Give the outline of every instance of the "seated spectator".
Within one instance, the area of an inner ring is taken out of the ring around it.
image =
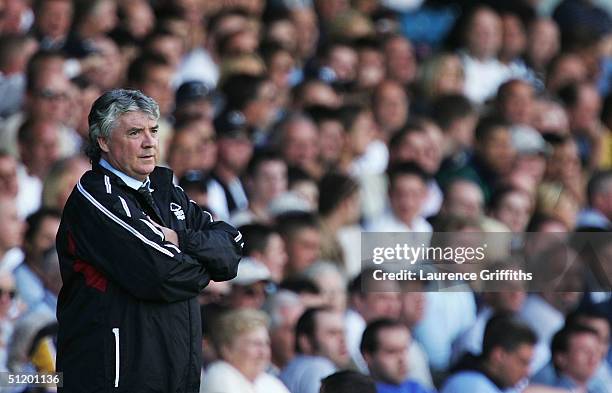
[[[284,240],[276,228],[265,224],[247,224],[238,228],[244,237],[245,245],[243,249],[243,255],[254,259],[259,262],[263,263],[270,271],[272,281],[276,283],[280,283],[284,277],[288,257],[286,252]]]
[[[377,391],[374,382],[370,377],[354,371],[344,370],[335,373],[325,378],[321,382],[321,388],[319,393],[376,393]]]
[[[25,259],[13,272],[20,297],[26,304],[31,311],[40,308],[44,308],[51,314],[55,313],[57,306],[57,295],[49,291],[46,287],[49,278],[46,273],[50,270],[45,264],[51,262],[43,256],[50,249],[54,249],[56,235],[59,227],[61,215],[58,210],[42,209],[27,217],[27,228],[24,239]]]
[[[329,308],[312,308],[305,311],[298,321],[295,334],[296,357],[282,370],[281,378],[292,393],[318,393],[320,388],[321,380],[340,369],[347,367],[350,360],[344,336],[344,318],[342,314]]]
[[[260,309],[264,303],[269,289],[268,284],[271,277],[270,272],[266,266],[259,262],[250,258],[244,257],[238,267],[238,272],[236,277],[230,281],[232,287],[228,299],[228,304],[230,308],[247,308]]]
[[[268,319],[263,312],[252,310],[235,310],[219,317],[217,327],[213,333],[214,341],[222,360],[212,363],[203,377],[200,389],[201,393],[225,393],[245,392],[268,393],[288,393],[287,388],[275,377],[264,372],[270,364],[270,340],[268,330]]]
[[[287,165],[283,160],[281,156],[272,151],[257,151],[252,157],[246,169],[246,189],[249,201],[248,208],[235,212],[229,220],[236,226],[257,222],[262,223],[270,223],[271,219],[269,212],[269,207],[271,202],[282,194],[287,191]]]
[[[410,366],[408,362],[408,355],[411,339],[411,335],[407,327],[398,321],[390,319],[378,319],[368,324],[364,332],[360,346],[360,350],[367,365],[370,374],[376,382],[377,393],[424,393],[429,392],[416,382],[408,378],[408,370]]]
[[[304,276],[312,281],[319,289],[324,305],[342,313],[346,312],[347,302],[347,284],[345,276],[336,265],[329,262],[317,261],[303,272]]]
[[[560,388],[565,388],[571,391],[580,390],[591,393],[599,392],[603,393],[608,391],[609,386],[592,386],[591,382],[602,360],[599,337],[597,331],[588,327],[580,325],[567,325],[554,335],[551,346],[552,361],[532,378],[532,382]]]
[[[271,295],[266,301],[263,308],[270,318],[270,323],[271,371],[273,374],[278,376],[283,368],[292,360],[295,355],[295,329],[298,319],[304,313],[304,306],[298,295],[288,290],[281,290]]]
[[[410,162],[398,164],[389,168],[388,172],[389,184],[388,190],[389,202],[389,208],[382,216],[372,221],[368,228],[371,232],[431,232],[433,227],[420,215],[427,195],[427,183],[429,178],[425,172],[417,165]]]
[[[321,259],[333,262],[344,272],[355,275],[361,268],[361,257],[351,252],[355,245],[360,240],[360,228],[358,224],[360,216],[360,191],[358,183],[350,177],[340,174],[331,173],[324,176],[319,183],[319,189],[327,191],[319,194],[318,202],[321,226]]]
[[[91,169],[91,163],[83,156],[78,155],[66,158],[57,161],[51,168],[43,183],[42,198],[42,207],[62,211],[66,202],[72,191],[83,174]]]
[[[24,222],[19,218],[16,204],[14,199],[6,196],[0,196],[0,228],[3,228],[0,232],[0,271],[11,272],[23,259],[23,253],[21,247],[23,243],[23,236],[25,228]]]
[[[462,393],[467,392],[492,393],[499,393],[511,388],[515,388],[521,391],[529,372],[529,368],[532,358],[535,344],[537,340],[535,333],[527,326],[507,316],[498,316],[489,320],[485,329],[481,356],[476,359],[474,363],[452,375],[446,380],[440,393]]]
[[[320,255],[321,243],[321,233],[318,221],[314,215],[307,213],[290,212],[277,217],[278,229],[283,238],[288,256],[288,261],[286,267],[286,274],[288,275],[301,273],[318,259]]]
[[[508,68],[499,61],[497,57],[502,45],[502,22],[498,13],[487,6],[479,6],[471,12],[464,34],[464,51],[462,58],[465,71],[465,94],[473,103],[482,104],[496,92],[499,86],[510,76]]]
[[[516,152],[512,143],[511,135],[508,124],[496,118],[484,118],[479,121],[475,133],[476,142],[474,148],[474,156],[466,163],[461,167],[458,166],[453,168],[443,169],[438,177],[443,188],[453,178],[460,177],[469,179],[477,183],[481,188],[485,198],[485,202],[488,202],[492,194],[493,189],[504,175],[509,174],[515,162]]]
[[[349,308],[346,313],[346,318],[347,322],[345,329],[348,348],[350,354],[353,362],[361,372],[367,372],[367,366],[360,351],[360,343],[362,338],[363,332],[366,328],[367,324],[376,319],[385,318],[397,319],[400,315],[401,308],[400,295],[400,289],[396,281],[386,280],[374,280],[371,269],[365,269],[350,282],[349,287]]]
[[[576,227],[585,227],[600,228],[609,231],[612,227],[612,207],[608,202],[612,196],[612,171],[608,170],[607,171],[597,172],[591,177],[587,186],[587,200],[589,206],[581,211],[577,219]]]

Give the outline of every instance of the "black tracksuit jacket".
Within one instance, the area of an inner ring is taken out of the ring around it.
[[[56,240],[63,285],[58,301],[57,317],[59,322],[57,364],[58,371],[63,373],[63,387],[58,390],[65,393],[108,392],[131,392],[190,393],[199,391],[201,362],[201,318],[196,296],[211,280],[220,281],[235,278],[242,250],[242,235],[233,227],[223,222],[213,222],[212,217],[188,199],[182,188],[172,185],[172,171],[158,166],[150,176],[157,213],[146,202],[144,197],[111,172],[96,164],[93,169],[84,174],[68,199]],[[180,238],[178,247],[164,239],[163,233],[148,220],[147,216],[164,226],[175,230]]]

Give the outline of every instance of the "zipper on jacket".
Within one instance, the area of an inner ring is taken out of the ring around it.
[[[116,389],[119,385],[119,381],[120,359],[120,351],[119,332],[119,328],[113,328],[112,331],[114,335],[115,341],[115,375],[114,386]]]

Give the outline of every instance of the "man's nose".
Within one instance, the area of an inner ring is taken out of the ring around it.
[[[152,133],[148,131],[144,133],[143,144],[146,147],[153,147],[157,146],[158,140],[157,141],[157,136]]]

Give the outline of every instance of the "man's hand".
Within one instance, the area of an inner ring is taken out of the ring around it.
[[[154,221],[147,217],[152,224],[160,230],[162,231],[165,240],[170,242],[176,246],[180,245],[179,244],[178,235],[174,230],[160,225]]]

